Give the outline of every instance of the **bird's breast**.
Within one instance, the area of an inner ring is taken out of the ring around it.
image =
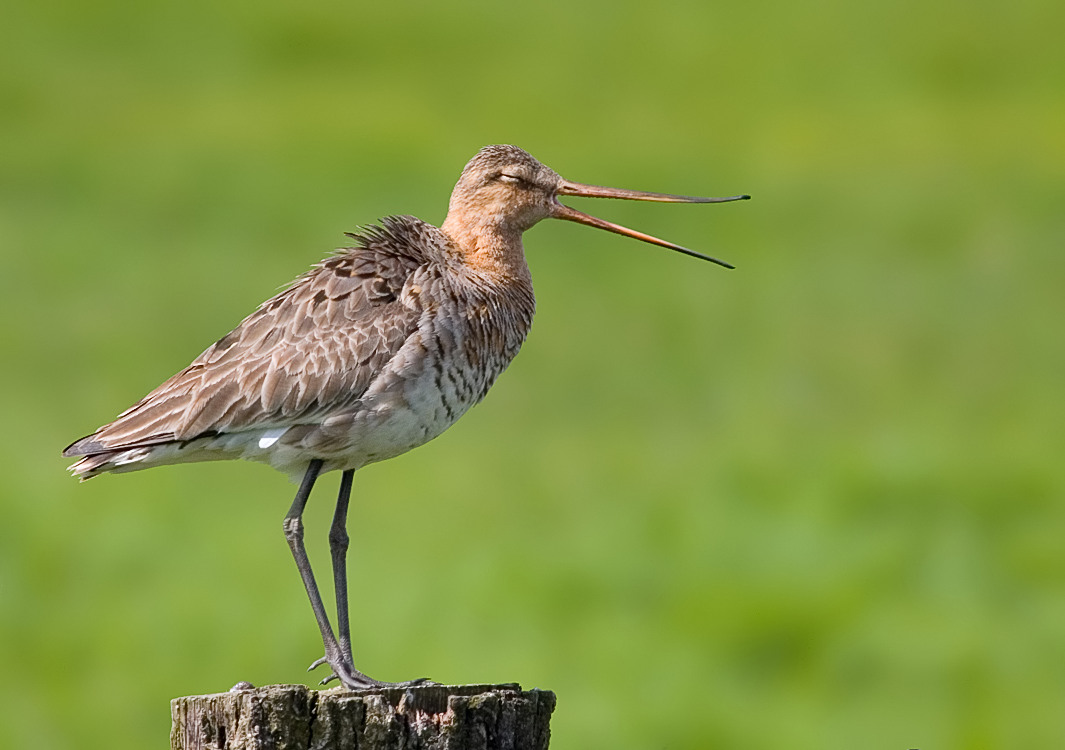
[[[420,296],[423,310],[416,328],[351,411],[333,415],[304,437],[304,445],[322,455],[335,454],[344,465],[362,465],[397,456],[440,435],[481,399],[518,352],[530,328],[534,305],[531,294],[501,299],[472,290],[440,290],[430,282],[412,286],[410,292]],[[426,304],[426,297],[431,295],[432,304]]]
[[[387,389],[409,403],[415,412],[423,416],[427,428],[434,436],[458,419],[465,411],[484,397],[491,386],[517,354],[531,326],[534,305],[531,294],[502,296],[475,289],[466,293],[436,294],[434,305],[423,314],[416,333],[401,352],[393,369],[396,379]]]

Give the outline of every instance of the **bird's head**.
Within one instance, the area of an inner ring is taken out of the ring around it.
[[[511,145],[493,145],[481,149],[466,165],[452,193],[444,229],[454,237],[493,231],[505,237],[517,237],[542,219],[553,218],[568,220],[603,229],[698,257],[731,268],[729,264],[660,239],[588,215],[564,205],[559,200],[560,196],[598,197],[660,202],[695,203],[714,203],[748,199],[748,195],[719,198],[704,198],[654,193],[587,185],[568,181],[521,149]]]

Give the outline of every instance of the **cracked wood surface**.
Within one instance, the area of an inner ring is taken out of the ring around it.
[[[175,698],[171,703],[172,725],[171,750],[429,750],[547,750],[550,717],[556,703],[552,691],[524,690],[517,684],[494,685],[435,685],[355,691],[343,689],[312,690],[302,685],[276,685],[208,695]]]

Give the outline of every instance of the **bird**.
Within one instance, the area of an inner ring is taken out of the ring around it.
[[[299,487],[282,526],[319,628],[325,653],[309,669],[327,665],[331,670],[322,683],[335,679],[351,690],[424,684],[425,678],[394,683],[374,679],[354,667],[348,607],[346,522],[355,470],[397,456],[436,438],[482,398],[518,352],[531,328],[536,301],[522,243],[522,234],[544,218],[562,219],[613,232],[732,268],[728,263],[661,239],[588,215],[561,203],[560,196],[591,197],[682,203],[715,203],[749,199],[750,195],[704,198],[610,188],[568,181],[515,145],[486,145],[466,164],[451,195],[445,221],[438,227],[407,215],[390,216],[348,235],[352,243],[328,256],[258,308],[184,368],[110,422],[65,448],[62,455],[78,459],[68,469],[81,480],[177,463],[237,459],[265,463],[288,475]],[[329,535],[338,628],[333,630],[306,553],[302,515],[318,476],[340,470],[340,488]]]

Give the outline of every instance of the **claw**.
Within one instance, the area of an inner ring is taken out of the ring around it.
[[[332,671],[317,684],[321,685],[325,685],[334,680],[340,679],[335,671],[329,663],[328,657],[324,656],[316,660],[308,667],[307,671],[310,672],[323,665],[328,665]]]
[[[331,673],[322,679],[318,684],[325,685],[335,680],[339,681],[342,686],[352,690],[363,690],[377,688],[400,688],[438,684],[427,678],[422,678],[401,682],[389,682],[377,680],[361,672],[342,660],[340,664],[332,664],[327,657],[323,656],[314,662],[308,669],[309,672],[322,665],[328,665],[331,669]]]

